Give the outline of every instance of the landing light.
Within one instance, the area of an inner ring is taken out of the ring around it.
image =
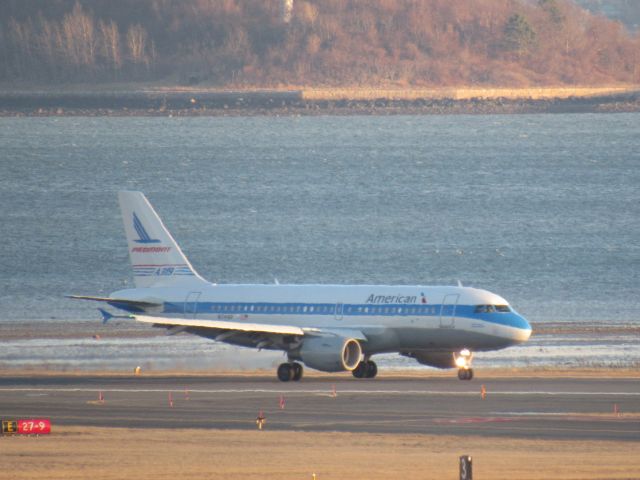
[[[464,348],[456,355],[454,352],[454,358],[456,366],[461,369],[467,369],[471,362],[472,354],[469,349]]]

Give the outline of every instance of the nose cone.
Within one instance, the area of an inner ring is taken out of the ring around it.
[[[518,319],[517,324],[518,324],[516,329],[514,329],[513,340],[517,343],[523,343],[527,341],[530,337],[532,332],[532,328],[528,321],[523,317],[521,315],[517,315]]]

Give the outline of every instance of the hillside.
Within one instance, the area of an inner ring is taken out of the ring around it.
[[[4,0],[0,28],[0,82],[8,86],[141,82],[169,85],[191,85],[220,87],[363,86],[418,87],[477,86],[598,85],[640,82],[640,36],[632,34],[619,23],[594,15],[567,0],[485,0],[463,1],[441,0],[189,0],[185,1],[159,0],[47,0]]]

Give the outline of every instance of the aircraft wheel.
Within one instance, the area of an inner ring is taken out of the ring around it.
[[[282,363],[284,364],[280,364],[277,370],[277,375],[279,380],[285,382],[289,381],[293,378],[294,372],[291,364],[287,363]]]
[[[352,372],[352,375],[356,378],[365,378],[368,370],[367,362],[361,361]]]
[[[367,362],[366,378],[375,378],[377,374],[378,371],[376,363],[372,361]]]
[[[466,369],[462,368],[458,370],[458,378],[461,380],[471,380],[473,377],[473,370],[471,369]]]
[[[469,368],[467,372],[467,380],[472,380],[474,375],[473,369]]]
[[[291,364],[292,368],[292,380],[295,381],[300,381],[303,376],[303,366],[299,363],[293,363]]]

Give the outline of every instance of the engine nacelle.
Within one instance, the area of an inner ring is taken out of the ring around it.
[[[403,352],[402,355],[416,359],[421,364],[441,369],[456,368],[456,364],[454,356],[451,352],[429,352],[417,351],[415,352]]]
[[[350,371],[354,370],[360,361],[362,356],[362,350],[358,341],[352,338],[336,337],[311,337],[305,339],[298,353],[299,359],[307,366],[314,369],[327,372]]]

